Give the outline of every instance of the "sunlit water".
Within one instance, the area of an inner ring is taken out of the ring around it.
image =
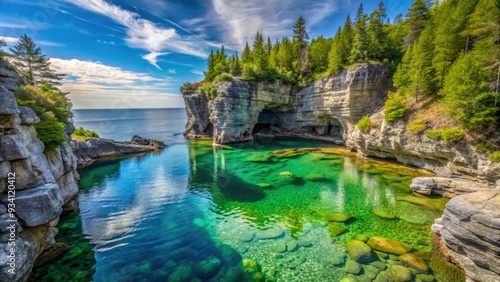
[[[245,273],[242,260],[251,259],[260,265],[259,272],[270,281],[337,281],[346,276],[343,264],[334,265],[332,259],[342,257],[347,260],[344,243],[358,235],[379,236],[393,239],[413,245],[415,251],[429,251],[430,225],[441,214],[446,200],[439,198],[420,198],[413,195],[408,187],[412,178],[424,172],[397,165],[358,157],[344,149],[326,143],[283,140],[276,140],[272,142],[241,144],[233,146],[212,147],[211,141],[195,141],[174,145],[159,153],[97,162],[90,166],[80,170],[80,210],[60,222],[57,241],[69,243],[72,250],[62,258],[35,271],[31,281],[243,281],[258,277],[253,273]],[[344,223],[328,223],[325,216],[331,213],[351,214],[352,219]],[[346,229],[344,233],[333,237],[328,231],[330,225],[338,225]],[[397,218],[384,219],[374,215],[374,211],[382,211]],[[327,148],[292,152],[276,151],[293,148]]]

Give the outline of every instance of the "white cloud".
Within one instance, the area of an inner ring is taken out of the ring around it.
[[[44,46],[48,46],[55,47],[64,46],[64,45],[59,43],[47,41],[39,40],[32,40],[34,41],[36,45]],[[0,36],[0,40],[1,39],[5,40],[6,44],[9,45],[13,45],[17,43],[19,39],[19,38],[10,37],[4,36]]]
[[[168,77],[156,78],[147,73],[136,72],[125,70],[121,68],[106,65],[100,62],[83,61],[76,59],[67,60],[56,58],[50,58],[51,67],[56,71],[62,73],[66,73],[67,77],[63,80],[63,84],[61,90],[65,92],[70,92],[69,96],[73,102],[76,108],[120,108],[127,107],[131,108],[138,107],[183,107],[182,95],[167,93],[171,85],[171,79]]]
[[[197,75],[204,75],[203,71],[199,70],[191,70],[190,72]]]
[[[65,0],[89,11],[108,17],[126,28],[126,36],[125,41],[128,46],[146,50],[151,53],[142,57],[147,60],[153,65],[159,68],[157,64],[157,57],[166,52],[173,52],[205,58],[206,54],[199,42],[200,40],[193,36],[180,36],[175,29],[161,27],[148,20],[142,18],[136,13],[125,10],[115,5],[109,3],[103,0]]]
[[[177,73],[176,72],[176,70],[174,69],[170,69],[169,68],[168,73],[173,74]]]
[[[168,53],[164,52],[153,52],[142,56],[141,57],[146,60],[154,66],[161,70],[162,70],[157,64],[157,58],[160,56],[166,55]]]
[[[190,29],[202,32],[204,30],[217,30],[225,45],[232,49],[242,50],[246,42],[252,43],[257,31],[262,32],[264,36],[268,36],[273,39],[291,35],[293,25],[297,18],[302,15],[306,20],[309,28],[320,22],[335,11],[340,8],[350,3],[350,0],[313,1],[297,0],[286,0],[280,1],[258,0],[211,0],[211,8],[203,18],[192,19],[183,22],[183,25],[188,26]]]

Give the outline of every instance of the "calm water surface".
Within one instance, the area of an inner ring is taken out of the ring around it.
[[[326,143],[280,140],[214,148],[209,141],[183,141],[174,134],[183,130],[186,114],[169,110],[146,111],[135,116],[145,117],[142,122],[133,119],[120,121],[119,134],[100,123],[113,118],[108,112],[80,113],[75,114],[76,124],[98,132],[101,136],[115,138],[121,133],[124,141],[135,134],[173,141],[174,145],[159,153],[97,162],[90,166],[80,170],[80,210],[60,222],[57,241],[68,243],[72,248],[64,257],[47,266],[35,271],[31,281],[247,281],[264,276],[270,281],[338,281],[346,275],[343,264],[334,265],[333,258],[346,258],[344,242],[358,235],[381,236],[412,244],[417,251],[429,251],[430,225],[442,212],[445,202],[442,198],[427,199],[415,197],[409,189],[410,180],[423,172],[392,164],[357,157],[345,150]],[[351,214],[352,219],[343,223],[327,223],[326,216],[332,213]],[[345,229],[339,236],[331,236],[332,225],[334,230]],[[392,219],[379,218],[374,213],[389,215]],[[284,151],[294,148],[311,148],[310,150]],[[91,121],[78,120],[83,117],[92,117]],[[159,118],[173,116],[172,121]],[[151,122],[156,125],[140,124]]]

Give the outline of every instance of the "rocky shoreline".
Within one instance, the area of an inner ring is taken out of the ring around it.
[[[433,229],[436,233],[434,241],[434,252],[445,258],[446,262],[458,265],[466,274],[468,281],[497,281],[500,273],[497,267],[500,263],[498,256],[500,238],[493,242],[487,237],[500,232],[498,187],[494,184],[500,177],[500,164],[489,160],[485,154],[478,153],[473,145],[465,142],[450,144],[428,138],[423,134],[414,134],[408,131],[404,121],[386,122],[381,108],[391,87],[390,74],[385,66],[365,64],[319,80],[301,89],[280,83],[234,81],[224,81],[216,85],[217,96],[211,99],[194,89],[183,90],[188,120],[185,133],[187,137],[213,138],[214,145],[237,142],[252,141],[256,136],[273,137],[292,137],[343,144],[349,149],[365,156],[394,160],[407,165],[414,166],[436,173],[438,177],[414,179],[411,188],[417,193],[425,195],[435,194],[452,199],[448,205],[441,219],[436,220]],[[370,116],[372,126],[368,132],[361,132],[355,125],[364,114]],[[457,207],[467,205],[467,213],[461,212]],[[472,235],[462,235],[460,230]],[[486,227],[478,229],[477,224]]]
[[[77,163],[79,167],[89,165],[95,161],[102,158],[108,158],[131,154],[135,154],[160,150],[167,147],[166,143],[156,140],[142,137],[135,135],[130,141],[122,142],[101,138],[88,138],[83,141],[72,140],[73,153],[77,158]]]

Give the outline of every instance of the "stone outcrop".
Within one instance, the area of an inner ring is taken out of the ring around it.
[[[395,122],[388,122],[379,118],[384,116],[382,111],[371,116],[372,124],[370,131],[365,133],[356,128],[347,136],[346,143],[347,147],[363,155],[388,159],[394,159],[404,164],[423,168],[445,177],[462,177],[467,176],[471,178],[478,178],[486,181],[493,182],[500,177],[500,164],[489,160],[485,154],[477,153],[474,145],[464,142],[460,142],[452,144],[428,138],[425,134],[415,134],[407,130],[407,125],[402,120]]]
[[[496,188],[494,186],[484,182],[477,181],[472,181],[469,179],[452,178],[444,177],[417,177],[412,180],[410,187],[414,192],[424,195],[429,195],[434,194],[442,196],[448,198],[452,198],[456,196],[464,194],[477,192],[482,191],[488,191]]]
[[[437,220],[432,228],[436,234],[448,248],[448,255],[449,259],[465,271],[469,281],[491,282],[498,281],[500,274],[500,267],[498,254],[500,254],[500,186],[498,189],[461,195],[450,200],[446,207],[443,217]]]
[[[78,190],[77,181],[79,177],[76,171],[76,159],[67,143],[63,144],[53,152],[45,155],[43,143],[38,139],[33,125],[39,122],[39,118],[30,108],[18,107],[13,92],[21,85],[22,81],[15,70],[0,59],[0,281],[26,281],[37,258],[42,254],[45,259],[49,259],[54,256],[53,247],[56,244],[54,238],[57,233],[56,225],[63,209],[76,208],[76,197]],[[10,184],[15,185],[15,212],[11,213],[8,209],[10,202],[8,193]],[[9,273],[10,251],[11,247],[15,249],[15,274]],[[8,181],[9,173],[15,173],[15,183]],[[14,241],[15,245],[8,245]]]
[[[73,147],[75,156],[76,156],[78,165],[83,166],[87,165],[100,158],[108,157],[112,157],[129,154],[133,154],[159,150],[168,146],[164,143],[157,140],[139,137],[134,135],[131,141],[124,142],[120,142],[109,139],[99,138],[88,138],[83,141],[73,141]]]
[[[388,68],[382,65],[361,65],[338,74],[326,77],[318,80],[304,88],[300,89],[278,82],[273,83],[265,82],[253,82],[237,80],[220,82],[216,87],[217,95],[213,100],[196,90],[187,90],[183,92],[188,118],[185,135],[195,137],[212,137],[215,144],[221,144],[253,140],[254,136],[259,134],[271,136],[307,138],[342,143],[346,136],[354,129],[355,125],[363,115],[372,113],[376,109],[383,105],[390,85],[390,77]]]

